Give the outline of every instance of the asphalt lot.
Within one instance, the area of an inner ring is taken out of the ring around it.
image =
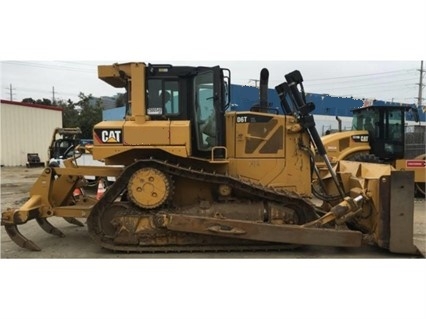
[[[43,251],[37,252],[29,251],[19,247],[10,239],[2,226],[1,231],[1,258],[126,258],[166,259],[176,258],[288,258],[417,258],[412,256],[391,254],[387,251],[374,247],[348,248],[342,248],[311,246],[302,247],[294,249],[281,251],[240,252],[170,253],[140,254],[111,252],[96,245],[89,236],[86,227],[77,227],[66,222],[61,218],[51,218],[50,222],[60,229],[67,237],[61,238],[50,235],[41,230],[37,223],[32,221],[19,227],[21,233],[41,247]],[[28,196],[29,189],[42,170],[41,168],[7,167],[9,168],[1,168],[1,210],[4,211],[8,207],[18,208]],[[414,232],[414,242],[423,254],[426,254],[426,208],[424,199],[415,199]]]

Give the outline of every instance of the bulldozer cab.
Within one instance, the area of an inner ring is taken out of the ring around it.
[[[354,130],[365,130],[369,132],[369,136],[371,149],[371,153],[381,159],[392,160],[403,158],[404,154],[405,136],[404,132],[405,126],[405,112],[407,111],[407,107],[392,106],[369,106],[353,110],[353,121],[352,125]]]
[[[193,67],[151,64],[141,64],[132,63],[110,66],[99,66],[99,78],[116,87],[125,87],[128,98],[126,117],[123,123],[116,123],[119,127],[113,128],[111,123],[103,122],[110,127],[105,129],[100,126],[95,126],[95,146],[106,146],[110,140],[117,144],[138,146],[148,144],[154,147],[158,146],[168,150],[168,146],[175,148],[169,152],[174,152],[181,146],[185,146],[185,153],[189,156],[208,158],[213,147],[225,145],[225,125],[224,114],[230,102],[229,88],[230,78],[230,70],[218,67]],[[111,153],[103,153],[99,157],[109,158]],[[152,135],[146,137],[147,143],[143,142],[145,133]],[[116,138],[114,131],[119,132],[120,139]],[[158,138],[152,138],[153,133]],[[141,91],[137,87],[144,87]]]
[[[146,72],[148,90],[147,91],[147,114],[154,120],[191,120],[192,142],[193,148],[195,155],[202,156],[206,152],[210,152],[211,148],[215,146],[224,146],[224,119],[223,115],[229,103],[229,77],[224,76],[224,70],[219,67],[179,67],[156,65],[149,65],[147,74]]]
[[[225,88],[221,69],[217,67],[209,68],[201,68],[169,67],[166,75],[156,70],[166,68],[162,67],[151,66],[147,76],[148,89],[147,92],[147,114],[154,120],[167,120],[171,119],[184,120],[191,120],[194,139],[192,144],[196,146],[196,151],[208,151],[213,146],[223,145],[223,139],[220,133],[217,128],[223,127],[223,113],[226,105],[224,92]]]

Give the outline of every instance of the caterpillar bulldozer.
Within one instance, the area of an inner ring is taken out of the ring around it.
[[[337,132],[322,137],[322,141],[332,162],[337,162],[341,160],[349,160],[362,162],[379,163],[388,163],[400,171],[414,171],[414,176],[415,188],[420,195],[425,196],[426,170],[426,127],[419,125],[407,126],[405,121],[406,113],[411,112],[413,113],[415,121],[419,123],[419,117],[416,108],[409,106],[376,106],[372,105],[359,108],[353,110],[353,117],[352,126],[353,130]],[[327,174],[327,169],[321,158],[317,156],[317,166],[322,167],[323,174]]]
[[[47,167],[32,187],[29,200],[17,209],[8,209],[2,213],[1,223],[12,240],[19,246],[32,250],[41,250],[38,246],[19,232],[18,226],[35,219],[45,232],[61,237],[63,233],[49,222],[49,218],[60,217],[80,226],[79,218],[85,218],[89,234],[101,247],[115,251],[132,252],[250,250],[283,249],[300,245],[317,245],[343,247],[359,247],[363,245],[375,245],[394,253],[417,254],[418,250],[413,243],[413,172],[396,171],[389,165],[342,161],[333,166],[325,151],[311,115],[314,105],[306,102],[302,75],[297,70],[285,75],[286,81],[275,88],[287,113],[283,116],[267,105],[268,69],[261,70],[259,102],[249,111],[229,112],[231,71],[227,68],[160,65],[139,62],[98,66],[98,77],[113,87],[126,89],[128,98],[126,117],[119,121],[103,121],[94,126],[92,154],[94,159],[104,160],[106,166],[77,166],[73,158],[65,159],[63,168]],[[84,175],[115,177],[115,181],[99,199],[88,196],[73,197],[73,191],[84,184]],[[317,173],[312,145],[317,149],[327,166],[329,175],[321,179],[328,205],[317,206],[312,198],[311,177]]]

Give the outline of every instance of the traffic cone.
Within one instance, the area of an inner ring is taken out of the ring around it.
[[[103,195],[105,191],[104,179],[100,179],[98,185],[97,193],[96,198],[98,200],[100,200]]]
[[[74,196],[75,200],[77,200],[81,197],[79,196],[82,195],[82,193],[80,189],[81,188],[75,188],[75,190],[73,192],[73,198]]]

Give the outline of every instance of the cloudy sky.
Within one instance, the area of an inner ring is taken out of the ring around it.
[[[364,0],[356,1],[322,1],[286,2],[280,5],[273,1],[265,0],[262,4],[242,6],[219,0],[214,5],[203,8],[194,5],[177,15],[183,4],[192,1],[169,1],[150,4],[142,13],[137,10],[126,10],[125,21],[123,10],[130,1],[123,1],[122,7],[105,3],[100,11],[98,6],[84,4],[84,15],[78,1],[58,13],[35,17],[33,13],[43,3],[54,5],[55,1],[44,0],[37,2],[27,2],[25,11],[19,11],[22,0],[7,4],[9,15],[2,16],[5,31],[2,40],[3,45],[0,51],[1,73],[1,98],[19,101],[27,97],[52,99],[54,90],[56,98],[75,100],[80,92],[96,96],[113,95],[119,92],[97,78],[96,64],[136,61],[194,65],[219,65],[231,69],[233,84],[254,85],[262,67],[268,67],[270,74],[270,88],[282,82],[286,73],[299,69],[304,75],[306,92],[414,103],[419,92],[420,60],[426,60],[426,5],[424,1],[406,0],[403,6],[389,2],[383,7],[382,3]],[[15,12],[19,12],[20,21],[32,21],[23,27],[16,20]],[[70,21],[65,17],[74,17]]]
[[[231,69],[232,83],[246,85],[255,85],[255,80],[259,78],[260,68],[267,67],[270,72],[269,86],[273,88],[284,80],[284,75],[296,69],[300,70],[304,78],[305,91],[315,93],[323,93],[339,96],[352,96],[356,98],[371,98],[408,103],[415,103],[418,92],[420,61],[269,61],[230,61],[224,60],[160,61],[145,61],[143,62],[160,63],[171,63],[177,65],[219,65]],[[2,72],[2,84],[1,99],[20,101],[26,97],[52,99],[54,93],[56,99],[67,99],[76,100],[79,92],[96,96],[110,96],[123,91],[112,87],[97,78],[97,65],[119,62],[128,62],[123,60],[109,61],[56,61],[24,60],[3,60],[1,64]]]

